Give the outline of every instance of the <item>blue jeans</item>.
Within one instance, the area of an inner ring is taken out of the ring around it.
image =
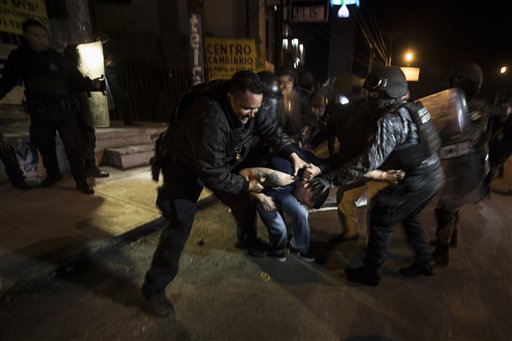
[[[297,201],[292,192],[283,192],[277,194],[272,197],[279,209],[271,212],[266,212],[261,203],[257,202],[256,206],[261,219],[267,228],[269,233],[269,238],[271,245],[271,250],[277,252],[285,250],[287,242],[287,231],[284,219],[280,212],[286,213],[292,220],[292,225],[293,237],[291,243],[292,247],[302,253],[307,253],[309,248],[310,240],[310,234],[308,218],[308,209]]]

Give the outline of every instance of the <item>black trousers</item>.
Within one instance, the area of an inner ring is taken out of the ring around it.
[[[16,185],[22,183],[25,179],[24,173],[22,171],[16,156],[16,152],[12,146],[4,140],[2,143],[4,146],[3,150],[0,147],[0,158],[4,164],[6,173],[11,184]],[[4,137],[0,135],[0,139]]]
[[[197,202],[204,185],[198,177],[187,169],[182,163],[175,162],[169,171],[165,171],[164,180],[164,187],[159,192],[158,205],[168,220],[161,233],[159,242],[153,257],[150,269],[146,274],[144,288],[149,291],[156,291],[163,290],[175,277],[178,271],[178,265],[180,257],[190,233],[195,216]],[[247,193],[232,194],[223,192],[214,192],[221,201],[230,207],[238,225],[238,238],[250,241],[256,239],[256,210]]]
[[[424,235],[424,229],[419,219],[419,214],[435,195],[444,183],[443,169],[439,168],[420,176],[412,176],[405,179],[397,186],[385,189],[376,196],[373,208],[370,214],[370,232],[368,246],[363,263],[370,271],[378,272],[386,259],[393,230],[397,224],[402,224],[406,235],[407,241],[413,250],[417,262],[424,263],[432,261],[432,257]]]
[[[83,142],[75,113],[58,111],[47,111],[43,112],[31,113],[30,137],[32,143],[39,151],[42,157],[43,164],[49,176],[60,174],[56,150],[56,143],[55,141],[57,131],[63,143],[73,177],[77,183],[82,183],[86,181],[83,152]]]
[[[96,169],[96,158],[95,154],[96,140],[95,129],[91,126],[86,123],[81,114],[78,114],[78,126],[80,130],[83,141],[83,151],[85,166],[86,171],[90,171]]]

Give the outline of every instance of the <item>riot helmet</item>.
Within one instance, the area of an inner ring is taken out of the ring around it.
[[[468,100],[477,95],[480,91],[483,79],[483,73],[481,67],[476,63],[467,61],[463,61],[456,64],[451,70],[449,79],[451,87],[455,87],[459,88],[463,90]]]
[[[365,80],[363,87],[368,91],[367,101],[371,111],[374,112],[382,110],[403,100],[408,94],[408,88],[406,79],[404,74],[400,68],[396,66],[382,66],[377,68],[369,74]]]
[[[270,97],[275,97],[280,95],[277,79],[271,72],[267,71],[261,71],[257,73],[257,74],[264,86],[264,95]]]
[[[298,75],[298,86],[310,92],[314,90],[315,86],[315,80],[313,75],[310,71],[306,70],[301,70]]]
[[[351,101],[357,101],[363,99],[363,94],[362,79],[355,74],[351,73],[345,73],[336,78],[329,90],[329,95],[330,99],[341,104],[347,103]]]

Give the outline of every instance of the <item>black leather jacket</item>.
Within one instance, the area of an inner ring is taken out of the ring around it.
[[[401,164],[394,164],[390,158],[392,154],[407,158],[406,154],[411,146],[419,143],[418,137],[417,128],[407,110],[402,110],[396,108],[380,116],[377,120],[374,131],[371,135],[369,145],[363,153],[349,162],[337,168],[333,171],[337,183],[349,186],[354,184],[360,182],[366,172],[379,168],[384,170],[391,169],[401,169]],[[440,162],[437,153],[433,153],[432,155],[425,158],[415,169],[407,171],[403,181],[407,181],[407,177],[416,177],[427,172],[438,171],[441,169]]]
[[[255,142],[255,136],[260,136],[265,142],[270,143],[275,150],[291,153],[291,142],[288,136],[277,126],[276,122],[268,112],[261,110],[244,126],[234,117],[227,101],[228,81],[214,81],[204,85],[201,90],[193,90],[182,99],[171,121],[166,134],[166,146],[170,154],[200,178],[210,189],[236,194],[248,188],[248,182],[242,177],[232,172],[245,158]],[[172,169],[164,173],[164,180],[167,172],[172,176]]]

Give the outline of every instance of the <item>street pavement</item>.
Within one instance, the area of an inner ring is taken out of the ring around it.
[[[64,266],[99,250],[115,246],[125,239],[136,238],[157,230],[163,223],[160,212],[155,205],[157,187],[162,184],[152,181],[149,167],[121,170],[109,167],[101,167],[111,173],[109,178],[89,179],[90,183],[94,183],[95,195],[85,195],[75,189],[75,184],[70,174],[66,172],[64,180],[49,188],[38,188],[38,181],[31,178],[29,182],[35,187],[28,191],[23,191],[11,187],[7,182],[0,187],[0,298],[8,292],[29,282],[41,279]],[[204,203],[213,198],[210,191],[206,190],[201,195],[200,202]]]
[[[154,202],[158,184],[152,181],[147,167],[122,172],[108,167],[112,174],[110,178],[96,180],[96,194],[88,197],[75,190],[70,176],[53,188],[37,188],[24,192],[5,186],[0,188],[0,266],[2,286],[0,306],[0,340],[100,340],[105,339],[142,340],[185,339],[206,340],[509,340],[512,333],[512,268],[510,264],[512,233],[512,163],[508,161],[504,179],[496,179],[491,199],[463,207],[461,215],[459,246],[451,251],[450,267],[439,269],[435,277],[407,279],[398,275],[398,269],[413,260],[400,229],[396,229],[380,286],[375,288],[356,285],[345,280],[343,269],[347,264],[360,265],[364,249],[361,241],[333,244],[327,243],[339,230],[336,211],[329,208],[311,213],[312,251],[317,257],[317,263],[307,264],[290,255],[286,263],[280,264],[268,258],[254,258],[235,248],[235,223],[225,206],[216,202],[210,192],[204,192],[202,200],[204,209],[199,212],[180,264],[180,273],[166,291],[176,307],[176,319],[160,319],[148,315],[140,309],[139,289],[158,239],[157,229],[163,224]],[[428,237],[434,235],[434,200],[422,213]],[[260,236],[267,236],[260,223]]]
[[[313,251],[319,258],[315,264],[305,263],[290,254],[284,264],[269,258],[254,258],[235,248],[235,224],[226,206],[217,203],[199,212],[180,263],[180,272],[166,292],[175,306],[176,318],[156,318],[142,311],[139,290],[158,240],[158,233],[154,233],[115,249],[106,249],[91,255],[87,262],[73,266],[45,281],[33,284],[0,305],[0,340],[357,340],[509,340],[512,333],[512,284],[510,211],[511,196],[492,194],[492,199],[462,208],[459,247],[452,250],[450,267],[439,269],[435,276],[410,279],[401,276],[397,269],[412,262],[412,255],[398,227],[395,232],[380,286],[370,287],[353,284],[345,279],[342,269],[348,264],[359,264],[363,253],[362,241],[332,244],[327,241],[339,231],[334,210],[317,211],[311,215]],[[422,215],[429,237],[434,231],[433,206],[429,205]],[[265,231],[259,230],[260,235],[266,237]]]

